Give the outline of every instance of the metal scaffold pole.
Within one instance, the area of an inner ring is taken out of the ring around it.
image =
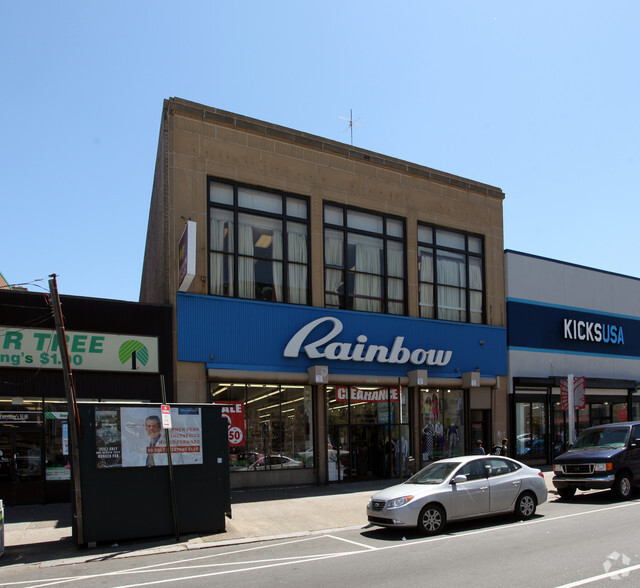
[[[69,426],[69,435],[72,470],[72,487],[76,529],[77,544],[84,544],[82,509],[82,502],[80,478],[79,440],[82,435],[77,406],[77,402],[72,372],[70,365],[66,336],[61,307],[57,287],[56,274],[51,274],[49,281],[49,285],[51,297],[51,305],[55,321],[58,344],[61,357],[67,405],[67,418]]]

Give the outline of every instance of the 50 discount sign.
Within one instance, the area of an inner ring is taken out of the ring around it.
[[[229,446],[245,446],[245,430],[244,407],[244,403],[240,402],[214,402],[214,404],[220,405],[222,409],[222,415],[228,422],[228,432]]]

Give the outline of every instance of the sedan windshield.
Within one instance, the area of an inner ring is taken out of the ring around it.
[[[409,484],[439,484],[444,482],[447,478],[460,464],[459,462],[434,462],[418,472],[405,482]]]
[[[625,427],[623,428],[610,428],[596,429],[585,431],[578,437],[570,450],[589,449],[615,449],[624,447],[626,444],[630,428]]]

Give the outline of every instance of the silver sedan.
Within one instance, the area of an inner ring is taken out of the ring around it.
[[[374,525],[389,527],[417,527],[420,532],[426,535],[433,535],[441,532],[446,522],[509,513],[513,513],[520,519],[529,519],[535,514],[536,506],[547,501],[547,486],[541,471],[506,457],[483,455],[473,455],[440,460],[430,464],[403,483],[380,491],[373,495],[367,507],[368,522]]]

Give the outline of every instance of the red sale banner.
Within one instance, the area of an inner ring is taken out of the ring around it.
[[[214,404],[222,406],[222,416],[226,418],[228,422],[228,432],[229,446],[243,446],[245,443],[245,430],[244,407],[244,402],[214,402]]]

